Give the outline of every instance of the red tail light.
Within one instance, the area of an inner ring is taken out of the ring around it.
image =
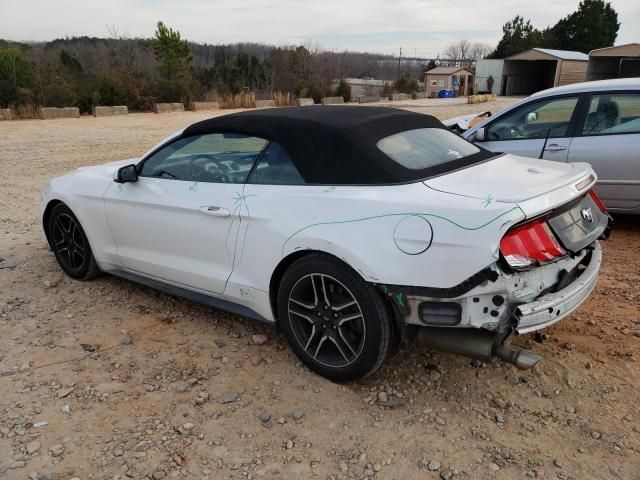
[[[607,212],[606,208],[595,192],[594,190],[589,190],[588,194],[589,194],[594,202],[602,212]]]
[[[545,219],[539,219],[515,228],[509,231],[502,239],[500,243],[500,250],[508,264],[514,268],[522,268],[547,263],[565,255],[566,252],[558,242]]]

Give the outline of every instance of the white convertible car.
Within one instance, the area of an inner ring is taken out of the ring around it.
[[[339,382],[365,377],[379,368],[401,341],[419,343],[486,361],[499,358],[526,369],[541,360],[535,353],[510,348],[512,336],[544,328],[565,317],[585,300],[595,286],[602,257],[598,239],[608,234],[609,217],[592,189],[597,176],[587,163],[566,164],[491,153],[453,134],[433,117],[395,109],[319,106],[251,111],[197,122],[160,143],[142,157],[77,170],[45,184],[41,210],[46,238],[62,269],[74,279],[89,279],[102,271],[278,326],[298,356],[314,371]]]

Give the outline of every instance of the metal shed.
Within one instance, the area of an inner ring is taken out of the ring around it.
[[[504,65],[504,59],[481,59],[476,62],[475,77],[477,88],[479,93],[488,92],[498,95],[502,92],[502,85]]]
[[[463,67],[437,67],[426,72],[425,77],[426,92],[428,97],[436,97],[441,90],[453,90],[456,96],[466,96],[469,92],[469,88],[473,81],[473,72]]]
[[[585,54],[579,52],[538,48],[535,48],[507,57],[504,62],[503,77],[501,95],[528,95],[544,89],[585,81],[587,66],[589,57]]]
[[[592,50],[589,54],[587,74],[587,80],[599,80],[619,78],[640,77],[640,43],[631,43],[628,44]]]

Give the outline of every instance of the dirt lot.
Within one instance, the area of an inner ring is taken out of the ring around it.
[[[640,223],[637,218],[618,218],[613,238],[604,243],[604,267],[596,292],[575,314],[541,335],[524,335],[518,342],[544,354],[545,360],[532,371],[522,372],[504,364],[484,365],[458,357],[417,349],[402,353],[372,378],[349,385],[334,385],[303,368],[280,337],[263,325],[170,297],[116,278],[105,277],[83,284],[64,277],[44,242],[37,210],[42,182],[76,167],[136,156],[170,132],[208,115],[186,113],[165,115],[133,114],[123,118],[6,122],[0,123],[0,259],[0,367],[0,475],[1,479],[236,478],[520,479],[640,479],[640,246]],[[483,109],[454,102],[407,102],[406,107],[446,117]],[[269,342],[256,346],[252,335],[265,334]],[[486,106],[493,109],[514,100],[502,99]]]

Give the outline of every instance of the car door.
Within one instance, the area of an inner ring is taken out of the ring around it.
[[[494,121],[488,124],[485,130],[485,141],[480,143],[486,149],[497,152],[505,152],[527,157],[539,158],[545,146],[543,158],[547,160],[562,161],[567,161],[573,128],[577,115],[579,99],[579,95],[571,95],[538,100],[536,99],[500,116]]]
[[[266,144],[264,139],[232,134],[205,134],[176,139],[151,154],[138,165],[139,178],[137,182],[119,184],[114,182],[105,193],[105,209],[109,227],[117,245],[117,257],[123,269],[176,285],[208,293],[223,294],[228,278],[233,270],[236,241],[242,214],[239,201],[242,196],[243,185],[256,159]]]
[[[569,150],[569,162],[589,162],[598,175],[597,194],[608,208],[625,210],[640,208],[640,91],[634,92],[604,92],[590,95],[587,100],[586,107]]]

